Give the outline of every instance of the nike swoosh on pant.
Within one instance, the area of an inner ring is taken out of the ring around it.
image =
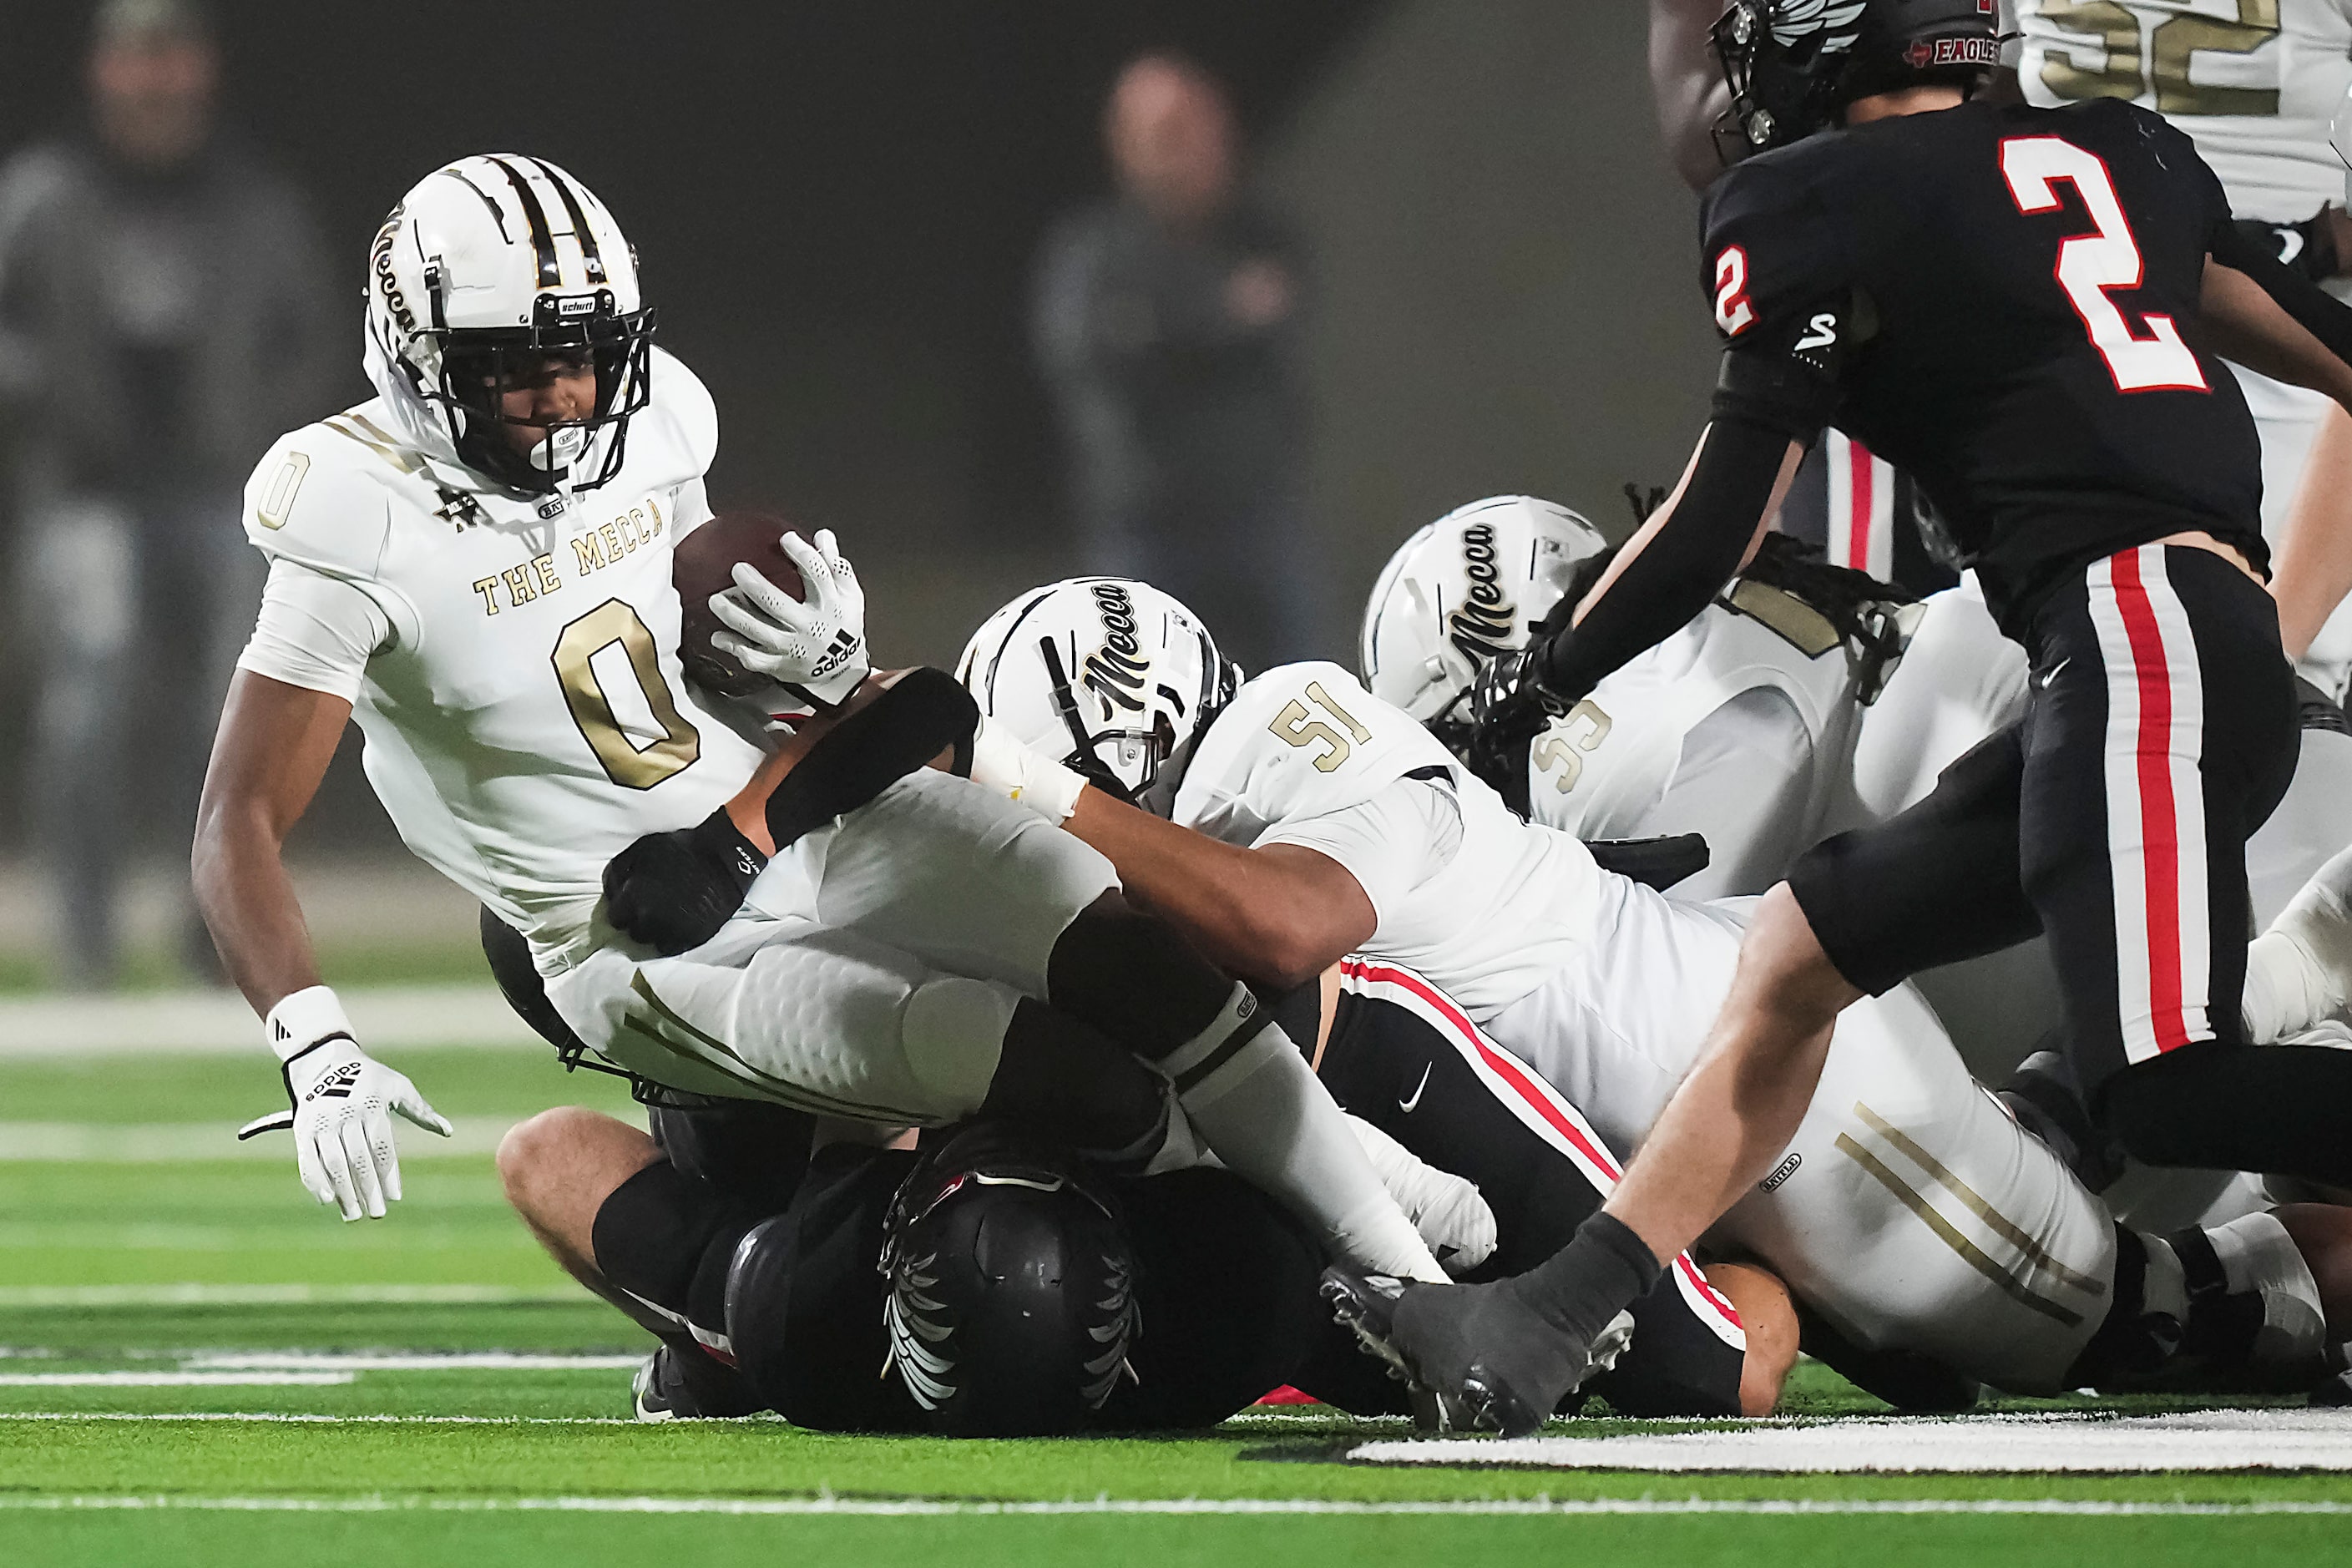
[[[1401,1112],[1410,1113],[1416,1108],[1426,1088],[1433,1064],[1425,1065],[1423,1073],[1411,1098],[1399,1100]]]

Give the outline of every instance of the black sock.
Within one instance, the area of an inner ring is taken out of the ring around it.
[[[2352,1051],[2301,1046],[2241,1046],[2203,1043],[2189,1045],[2118,1072],[2105,1085],[2101,1109],[2105,1121],[2126,1151],[2147,1164],[2259,1172],[2291,1176],[2336,1186],[2352,1186],[2352,1137],[2346,1129],[2352,1115]]]
[[[1541,1264],[1507,1283],[1529,1308],[1584,1344],[1592,1342],[1617,1314],[1649,1289],[1663,1269],[1641,1237],[1606,1211],[1590,1215],[1566,1247]]]
[[[753,1217],[719,1196],[708,1185],[686,1176],[666,1159],[637,1171],[607,1198],[593,1221],[592,1240],[598,1269],[610,1283],[677,1321],[681,1332],[686,1322],[723,1325],[723,1289],[727,1260]]]

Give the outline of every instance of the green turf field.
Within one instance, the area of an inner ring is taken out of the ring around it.
[[[2352,1562],[2352,1478],[2315,1474],[1740,1477],[1374,1467],[1343,1460],[1357,1442],[1402,1431],[1309,1411],[1255,1411],[1216,1433],[1179,1438],[989,1443],[820,1436],[770,1420],[646,1427],[622,1420],[641,1333],[565,1282],[503,1210],[487,1152],[407,1160],[407,1198],[387,1221],[345,1226],[300,1192],[282,1144],[233,1146],[226,1130],[268,1107],[278,1089],[267,1058],[0,1062],[0,1122],[78,1127],[77,1157],[0,1161],[0,1563],[1229,1563],[1394,1556],[1402,1561],[1785,1563],[2187,1564]],[[612,1080],[562,1075],[535,1052],[386,1052],[446,1113],[476,1130],[562,1101],[627,1109]],[[1821,1368],[1804,1367],[1791,1403],[1815,1415],[1878,1408]],[[518,1352],[502,1364],[446,1364],[447,1353]]]

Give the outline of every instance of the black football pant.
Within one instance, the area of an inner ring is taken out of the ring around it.
[[[1318,1072],[1343,1108],[1385,1131],[1423,1161],[1475,1182],[1497,1216],[1499,1245],[1492,1258],[1468,1278],[1474,1281],[1521,1273],[1562,1248],[1612,1187],[1618,1161],[1559,1093],[1474,1028],[1451,1001],[1408,971],[1351,960],[1342,967],[1343,990]],[[1621,1414],[1646,1416],[1738,1415],[1745,1352],[1735,1313],[1679,1258],[1632,1308],[1636,1325],[1630,1346],[1616,1366],[1579,1391],[1604,1397]]]
[[[2268,594],[2224,558],[2205,549],[2149,544],[2095,561],[2041,605],[2028,629],[2032,689],[2026,716],[1952,763],[1928,798],[1886,823],[1833,837],[1799,860],[1789,882],[1824,950],[1849,982],[1876,994],[1914,973],[2047,935],[2064,1000],[2069,1063],[2094,1114],[2127,1152],[2147,1163],[2269,1171],[2339,1184],[2352,1177],[2352,1054],[2247,1045],[2240,1007],[2251,920],[2242,846],[2283,797],[2297,756],[2296,697]]]

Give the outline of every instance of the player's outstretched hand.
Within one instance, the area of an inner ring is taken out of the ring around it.
[[[645,835],[616,855],[606,865],[603,879],[607,919],[615,930],[667,956],[684,952],[709,940],[735,913],[768,858],[737,829],[722,806],[697,827]]]
[[[827,706],[836,705],[857,689],[871,670],[865,629],[865,594],[854,570],[839,552],[832,531],[819,530],[813,544],[787,532],[780,546],[801,574],[805,598],[795,598],[772,584],[752,565],[740,562],[731,569],[735,586],[710,598],[709,610],[728,629],[713,635],[711,645],[747,669],[801,690]]]
[[[294,1134],[299,1179],[318,1203],[337,1205],[344,1221],[384,1217],[387,1203],[403,1197],[392,1116],[396,1113],[416,1125],[447,1138],[454,1130],[424,1099],[406,1076],[370,1057],[353,1039],[331,990],[316,985],[279,1002],[268,1018],[269,1042],[280,1057],[289,1110],[251,1122],[237,1134],[241,1140],[267,1131],[289,1131]]]

